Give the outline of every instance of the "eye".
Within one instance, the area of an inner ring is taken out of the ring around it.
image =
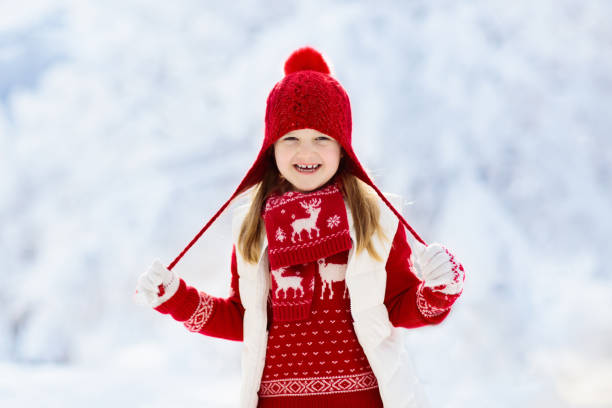
[[[292,136],[288,136],[282,139],[284,141],[294,141],[298,140],[297,137]]]
[[[319,141],[323,141],[332,140],[329,137],[325,136],[320,136],[315,139]]]

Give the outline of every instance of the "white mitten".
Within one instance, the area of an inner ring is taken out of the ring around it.
[[[423,281],[423,286],[430,288],[432,291],[442,293],[446,295],[457,295],[462,292],[465,275],[463,267],[445,247],[438,243],[433,243],[427,246],[417,243],[413,256],[413,264],[420,273],[420,277]]]
[[[157,307],[173,296],[179,288],[180,280],[178,276],[175,272],[168,269],[156,258],[146,272],[139,276],[136,289],[136,299],[139,303],[143,303],[152,307]]]
[[[422,282],[419,286],[417,292],[417,306],[422,315],[430,319],[436,319],[448,312],[463,290],[463,282],[465,278],[463,267],[446,248],[436,242],[427,246],[417,243],[411,258],[411,263],[416,268]]]

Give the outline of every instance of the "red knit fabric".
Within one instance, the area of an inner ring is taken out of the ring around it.
[[[346,264],[348,256],[348,250],[300,267],[308,268],[311,264],[315,266],[314,283],[314,294],[311,313],[305,320],[288,322],[282,321],[273,321],[269,331],[266,355],[266,360],[259,392],[260,398],[259,406],[263,408],[274,407],[310,408],[314,398],[320,406],[338,407],[345,406],[369,408],[382,407],[378,390],[378,384],[354,331],[350,309],[350,301],[345,283]],[[352,402],[347,406],[347,398]]]
[[[266,200],[263,216],[268,242],[268,255],[270,266],[274,269],[309,262],[336,253],[344,251],[351,248],[352,244],[345,204],[339,183],[334,183],[313,192],[305,193],[294,191],[289,191],[281,195],[273,195]]]
[[[289,401],[285,398],[260,398],[258,404],[258,408],[379,408],[383,406],[378,388],[369,389],[369,390],[339,394],[333,398],[322,398],[318,395],[303,396],[297,401],[294,399]]]
[[[342,145],[350,145],[351,141],[352,122],[350,104],[348,96],[340,84],[328,74],[312,70],[296,71],[286,76],[273,89],[268,97],[265,120],[266,130],[264,143],[272,143],[288,132],[299,129],[308,128],[317,130],[336,139]]]
[[[308,193],[289,191],[281,195],[273,195],[266,200],[263,215],[268,241],[268,254],[272,282],[271,301],[274,319],[280,321],[301,320],[308,316],[311,306],[316,265],[314,260],[347,250],[353,245],[349,233],[349,227],[345,204],[338,183],[333,183],[314,192]]]
[[[315,264],[311,262],[307,264],[277,268],[271,270],[271,291],[269,300],[271,305],[274,320],[279,321],[290,321],[301,320],[307,317],[310,313],[314,288]]]
[[[177,321],[185,323],[199,320],[207,322],[196,331],[202,334],[232,340],[242,340],[244,308],[240,301],[235,247],[232,251],[230,296],[226,298],[214,297],[187,285],[182,279],[178,290],[172,298],[156,308],[160,313],[169,314]],[[400,223],[394,237],[391,250],[386,264],[387,278],[384,304],[387,308],[391,322],[395,327],[413,328],[440,323],[449,315],[451,305],[439,303],[432,298],[431,301],[436,303],[425,307],[443,308],[443,312],[433,314],[423,313],[417,305],[419,302],[417,294],[422,283],[414,273],[409,261],[411,250],[406,239],[406,232]],[[273,318],[270,306],[269,319]],[[193,324],[186,327],[193,329]],[[210,307],[202,306],[210,303]]]
[[[307,362],[320,365],[319,374],[314,374],[314,366],[306,375],[338,376],[346,374],[338,370],[353,370],[363,374],[344,383],[336,382],[337,386],[345,391],[354,383],[358,383],[366,390],[340,393],[341,399],[317,394],[298,397],[304,407],[360,407],[380,407],[378,389],[373,387],[368,374],[368,363],[354,335],[350,313],[350,301],[345,283],[331,278],[323,279],[317,266],[312,313],[307,321],[276,322],[269,307],[270,326],[266,366],[273,360],[278,360],[282,367],[264,367],[264,376],[288,373],[288,378],[298,371],[293,369],[299,361],[311,367]],[[181,322],[191,331],[215,337],[242,341],[244,308],[240,302],[235,247],[232,252],[230,297],[224,298],[214,297],[187,285],[182,279],[176,295],[155,309],[162,313],[169,314],[176,320]],[[400,223],[396,232],[386,264],[387,278],[384,304],[388,310],[390,322],[397,327],[413,328],[442,322],[450,311],[450,307],[437,315],[425,316],[417,305],[417,293],[421,282],[413,272],[409,260],[411,252],[404,229]],[[261,397],[262,407],[287,407],[288,397]],[[344,252],[324,259],[325,266],[340,265],[346,261]],[[292,350],[288,353],[281,350],[286,339],[304,337],[303,341],[294,340]],[[347,362],[333,359],[326,352],[351,355]],[[262,378],[263,390],[275,389],[270,382],[270,377]],[[308,360],[291,360],[304,352],[308,353]],[[309,389],[326,386],[311,379]],[[346,349],[335,348],[338,343],[347,344]],[[327,359],[317,360],[313,358],[324,355]],[[271,354],[273,349],[280,354]],[[332,337],[332,330],[336,331]]]

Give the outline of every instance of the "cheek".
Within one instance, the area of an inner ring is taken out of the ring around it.
[[[341,158],[341,150],[339,146],[334,146],[327,151],[325,156],[327,161],[331,163],[339,163],[339,162]]]
[[[287,160],[287,155],[285,151],[280,147],[275,146],[274,153],[274,157],[278,167],[282,167]]]

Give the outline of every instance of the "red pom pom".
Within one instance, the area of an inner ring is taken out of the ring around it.
[[[321,53],[311,47],[307,46],[294,51],[290,56],[285,63],[284,68],[285,76],[295,72],[305,70],[314,70],[326,74],[330,74],[330,70]]]

